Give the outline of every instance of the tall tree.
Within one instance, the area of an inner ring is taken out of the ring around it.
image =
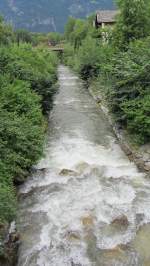
[[[86,21],[81,19],[77,19],[74,27],[74,32],[72,34],[72,38],[73,44],[75,49],[77,49],[81,46],[82,42],[85,38],[87,36],[88,30],[88,25]]]
[[[149,4],[149,0],[118,0],[117,2],[120,11],[114,32],[114,40],[116,45],[120,48],[125,49],[130,42],[130,41],[143,38],[148,36],[150,32],[150,19]]]
[[[11,26],[11,25],[6,24],[2,16],[0,16],[0,45],[6,45],[10,43],[14,40],[14,35],[13,30]]]
[[[72,32],[74,31],[75,23],[76,23],[76,19],[72,17],[69,17],[68,21],[65,27],[65,38],[68,40],[70,40]]]
[[[19,47],[20,42],[32,43],[32,37],[31,33],[26,30],[22,29],[20,29],[15,32],[16,38],[18,45]]]

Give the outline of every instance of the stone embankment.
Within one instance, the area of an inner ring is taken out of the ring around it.
[[[0,235],[2,236],[2,240],[0,242],[0,266],[15,266],[17,262],[17,253],[20,241],[20,237],[18,232],[17,231],[16,227],[15,222],[13,222],[9,225],[0,225]]]

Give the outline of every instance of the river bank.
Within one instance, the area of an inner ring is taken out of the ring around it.
[[[126,130],[120,128],[119,124],[116,123],[114,118],[110,111],[102,91],[103,90],[97,89],[100,85],[96,82],[92,82],[88,87],[90,93],[92,97],[93,97],[97,104],[100,108],[105,114],[114,131],[116,136],[119,141],[121,147],[130,160],[132,161],[136,164],[140,171],[142,171],[146,172],[148,178],[149,176],[150,178],[150,144],[140,145],[142,146],[137,145],[132,138],[132,136],[128,134]]]
[[[17,261],[18,257],[18,250],[20,242],[20,236],[17,230],[15,222],[13,222],[10,224],[0,225],[0,234],[2,238],[0,244],[0,266],[16,266]]]

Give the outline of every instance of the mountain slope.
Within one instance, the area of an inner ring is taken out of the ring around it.
[[[16,28],[25,28],[32,31],[41,31],[45,32],[52,31],[58,31],[62,32],[65,24],[69,16],[82,17],[86,16],[98,9],[113,9],[113,0],[0,0],[0,13],[5,17],[7,21],[13,23]]]

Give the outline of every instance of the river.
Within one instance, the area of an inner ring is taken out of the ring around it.
[[[149,224],[150,220],[150,182],[137,169],[134,163],[130,162],[120,147],[109,123],[103,112],[99,109],[80,79],[65,66],[60,66],[58,70],[59,80],[59,90],[55,97],[54,106],[49,118],[49,128],[44,158],[39,162],[34,172],[20,188],[19,193],[19,205],[18,224],[21,235],[21,242],[19,253],[18,266],[140,266],[150,266],[150,228]]]

